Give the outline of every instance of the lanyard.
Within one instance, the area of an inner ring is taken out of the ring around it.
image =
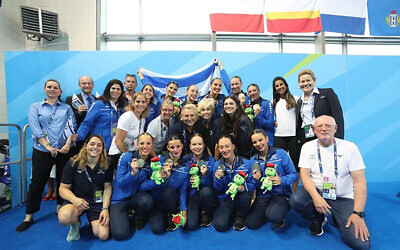
[[[167,126],[163,127],[163,122],[160,116],[160,130],[161,138],[165,138],[164,137],[163,131],[166,131],[167,130]]]
[[[94,184],[92,180],[92,179],[88,173],[86,166],[85,168],[85,172],[86,176],[90,183],[94,186]]]
[[[58,106],[56,102],[56,105],[51,115],[47,125],[46,128],[50,128],[49,127],[55,117],[57,109],[58,109]]]
[[[260,167],[261,166],[260,161],[260,160],[264,161],[264,164],[266,164],[268,159],[268,152],[267,155],[265,162],[264,160],[258,152],[257,157],[257,163]]]
[[[336,141],[334,141],[334,162],[335,174],[336,178],[338,176],[338,172],[337,155],[337,150]],[[317,143],[317,151],[318,155],[319,167],[321,175],[323,174],[322,162],[321,160],[320,147],[318,141]]]
[[[230,175],[232,180],[232,174],[234,173],[235,169],[235,163],[239,162],[238,161],[238,156],[236,156],[235,155],[234,160],[232,164],[232,169]],[[226,158],[223,158],[224,164],[225,165],[226,164],[225,159]]]

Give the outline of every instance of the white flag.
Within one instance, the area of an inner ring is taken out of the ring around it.
[[[63,138],[66,139],[75,133],[75,129],[74,122],[72,116],[69,116],[69,117],[63,132]]]
[[[81,101],[74,92],[73,94],[71,104],[73,108],[78,109],[79,106],[84,105]]]

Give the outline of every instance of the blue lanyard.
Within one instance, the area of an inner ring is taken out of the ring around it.
[[[232,176],[235,171],[235,166],[239,159],[238,160],[238,156],[236,156],[235,155],[234,160],[232,164],[232,169],[230,175],[231,179],[233,179],[233,176]],[[224,159],[223,157],[224,165],[226,164],[225,159],[225,157]],[[229,164],[228,167],[229,169]]]
[[[49,127],[55,117],[58,107],[57,103],[54,105],[56,105],[51,115],[47,125],[46,128],[50,128]]]
[[[334,162],[335,174],[336,178],[338,176],[338,172],[337,155],[337,150],[336,141],[334,141]],[[318,141],[317,143],[317,151],[318,155],[319,167],[321,175],[323,174],[322,162],[321,160],[320,147]]]
[[[86,166],[85,168],[85,172],[86,176],[90,183],[94,186],[94,184],[92,180],[92,179],[88,173]]]

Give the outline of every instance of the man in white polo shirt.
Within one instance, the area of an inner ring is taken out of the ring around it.
[[[158,154],[162,154],[162,152],[166,150],[166,145],[168,140],[170,129],[172,129],[174,122],[172,118],[173,112],[173,104],[170,99],[166,99],[162,102],[160,110],[161,114],[148,124],[147,133],[151,134],[154,140],[153,150]]]
[[[302,180],[303,186],[295,191],[290,198],[290,203],[293,209],[303,217],[311,222],[309,230],[312,235],[319,236],[324,233],[323,227],[327,221],[326,215],[332,213],[335,226],[339,228],[341,232],[343,240],[349,247],[356,249],[362,249],[369,248],[370,244],[369,237],[369,232],[364,219],[365,216],[364,209],[367,197],[367,191],[364,171],[365,167],[362,157],[357,147],[354,143],[334,137],[337,127],[335,120],[329,116],[324,115],[317,118],[314,125],[314,133],[318,138],[304,144],[301,150],[299,163],[301,180]]]

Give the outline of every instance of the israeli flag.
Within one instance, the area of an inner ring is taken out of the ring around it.
[[[69,117],[63,132],[63,137],[65,140],[72,135],[75,134],[75,129],[74,122],[72,116],[69,116]]]
[[[141,67],[141,71],[144,77],[142,80],[143,85],[147,84],[151,84],[155,90],[159,91],[161,94],[165,94],[166,90],[165,89],[170,81],[174,81],[178,83],[178,90],[175,96],[179,98],[186,96],[186,90],[188,86],[195,85],[198,87],[200,96],[207,94],[209,90],[212,79],[216,77],[220,77],[220,72],[219,68],[217,64],[217,59],[214,59],[209,63],[201,68],[193,72],[187,74],[177,75],[164,75],[157,73],[151,71]]]
[[[78,109],[79,106],[84,105],[80,99],[79,99],[75,93],[73,93],[72,100],[71,99],[71,104],[74,109]]]

